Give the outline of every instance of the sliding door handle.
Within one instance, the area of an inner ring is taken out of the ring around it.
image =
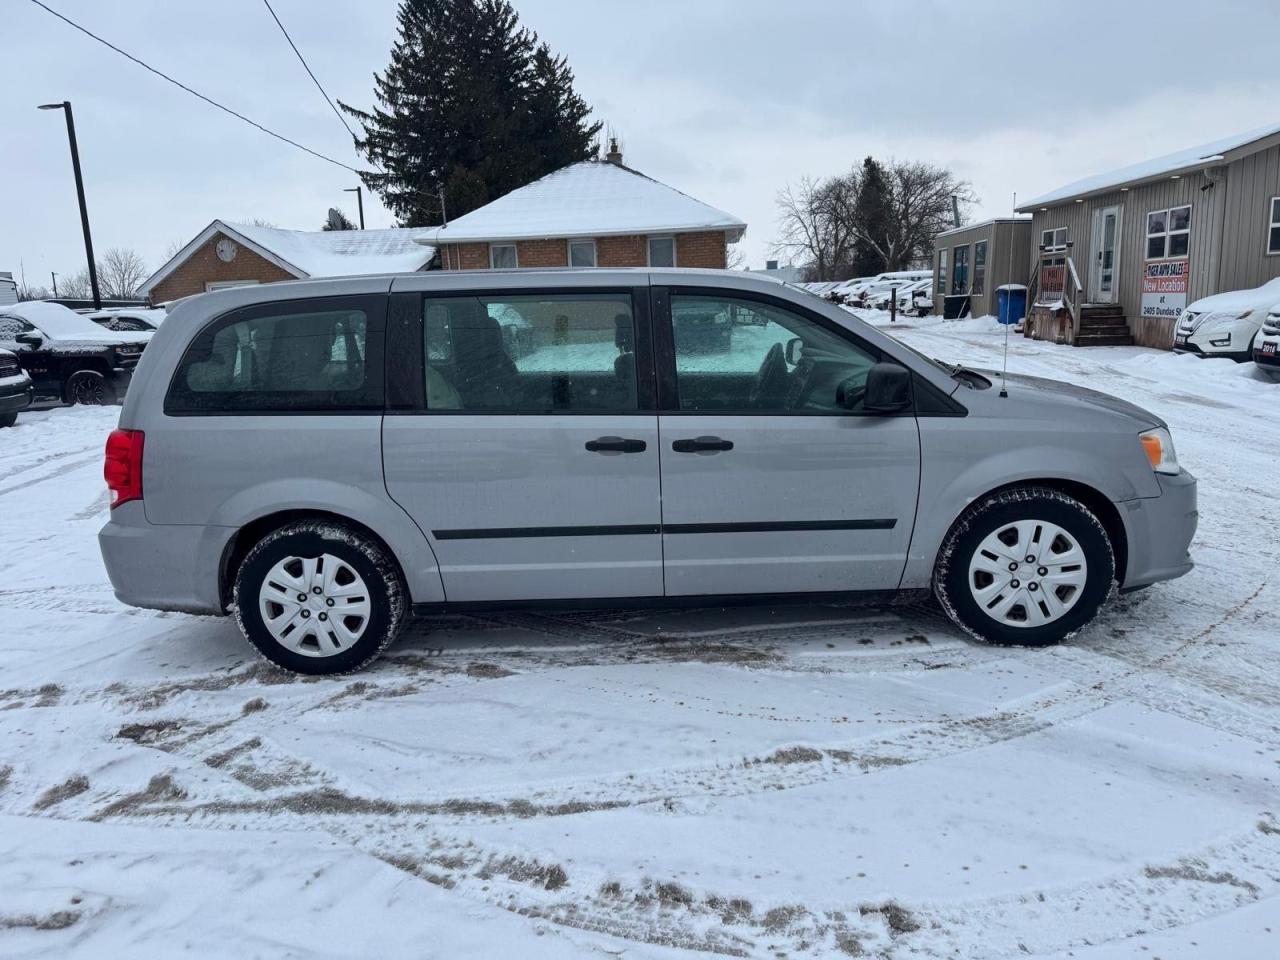
[[[712,436],[704,436],[695,438],[681,439],[673,441],[672,448],[675,452],[688,453],[712,453],[733,450],[734,444],[730,441]]]
[[[647,445],[644,440],[623,438],[612,436],[607,436],[586,442],[585,449],[590,452],[601,453],[637,453],[646,451]]]

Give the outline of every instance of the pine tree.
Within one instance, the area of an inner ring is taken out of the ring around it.
[[[857,197],[853,210],[855,237],[853,247],[852,270],[854,276],[872,276],[889,269],[885,258],[866,238],[870,237],[881,238],[887,234],[891,218],[888,181],[882,166],[871,157],[866,157],[859,172]]]
[[[594,156],[599,123],[588,123],[589,107],[573,89],[573,73],[563,57],[558,57],[521,23],[509,0],[402,0],[398,13],[398,34],[387,70],[374,78],[376,103],[370,111],[340,105],[363,125],[364,137],[356,143],[376,170],[363,178],[404,225],[440,223],[440,192],[452,219],[562,166]]]

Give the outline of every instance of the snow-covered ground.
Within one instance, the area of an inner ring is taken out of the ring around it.
[[[973,644],[928,608],[798,608],[591,615],[485,615],[415,625],[385,659],[360,677],[302,680],[262,664],[228,621],[122,608],[109,592],[93,538],[107,512],[100,453],[115,410],[63,409],[24,415],[0,439],[0,952],[12,957],[521,957],[837,956],[1270,959],[1280,955],[1280,545],[1274,529],[1280,389],[1244,367],[1133,348],[1070,349],[1011,337],[1009,368],[1110,390],[1169,419],[1183,463],[1200,477],[1202,518],[1191,576],[1115,601],[1089,630],[1055,650],[1000,650]],[[987,319],[948,323],[904,319],[892,332],[928,353],[981,366],[998,365],[1002,338]]]

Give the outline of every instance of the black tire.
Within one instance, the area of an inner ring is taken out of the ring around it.
[[[1086,505],[1059,491],[1042,487],[1009,489],[973,503],[954,524],[943,543],[935,569],[933,589],[947,615],[970,635],[993,644],[1015,646],[1047,646],[1069,638],[1092,620],[1114,587],[1115,565],[1113,547],[1102,523]],[[1086,581],[1074,603],[1060,619],[1037,627],[1008,625],[992,617],[978,602],[968,584],[970,562],[984,538],[1019,520],[1040,520],[1056,524],[1076,539],[1086,559]]]
[[[234,614],[241,631],[259,653],[274,664],[294,672],[312,675],[328,675],[355,672],[373,661],[395,638],[404,624],[408,610],[407,592],[396,564],[383,547],[366,536],[336,522],[304,521],[290,523],[266,535],[247,553],[237,572],[234,585]],[[287,648],[273,636],[263,619],[258,599],[265,579],[276,564],[291,557],[315,558],[327,553],[349,565],[364,582],[370,601],[369,619],[358,639],[344,650],[323,655],[307,655]]]
[[[17,412],[10,412],[12,413],[0,414],[0,428],[5,428],[12,427],[16,422],[18,416]]]
[[[69,376],[64,385],[64,400],[71,405],[106,405],[115,401],[114,391],[106,376],[102,372],[90,369],[76,371]]]

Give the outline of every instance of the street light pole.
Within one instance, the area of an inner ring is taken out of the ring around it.
[[[51,271],[52,284],[53,294],[55,299],[58,297],[56,281],[57,275],[56,271]]]
[[[363,210],[362,193],[362,187],[358,186],[354,188],[345,188],[343,192],[357,192],[358,211],[359,221],[361,231],[365,229],[365,222]]]
[[[45,110],[62,109],[65,114],[70,149],[76,185],[86,252],[88,271],[95,309],[101,309],[101,300],[91,236],[72,110],[70,101],[40,105],[39,109]]]

